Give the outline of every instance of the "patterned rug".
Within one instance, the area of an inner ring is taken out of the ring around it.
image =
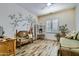
[[[30,43],[21,47],[16,49],[16,56],[57,56],[57,55],[59,48],[60,44],[58,42],[51,40],[37,40],[32,43]]]

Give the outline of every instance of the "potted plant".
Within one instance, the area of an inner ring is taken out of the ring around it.
[[[67,24],[60,26],[59,27],[59,31],[61,32],[61,36],[63,36],[63,37],[67,35],[65,34],[69,32],[68,31]]]
[[[58,43],[60,40],[60,33],[56,33],[55,38],[56,36]]]

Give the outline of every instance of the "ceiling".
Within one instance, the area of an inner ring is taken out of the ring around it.
[[[47,6],[47,3],[17,3],[17,5],[22,7],[26,9],[28,11],[36,15],[37,16],[38,16],[50,13],[52,12],[52,13],[66,9],[71,8],[73,8],[77,5],[74,3],[53,3],[49,6]]]

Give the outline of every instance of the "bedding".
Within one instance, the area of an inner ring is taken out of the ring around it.
[[[79,56],[79,40],[77,40],[71,39],[73,40],[65,38],[61,38],[60,41],[61,46],[60,49],[61,53],[59,53],[63,56]]]

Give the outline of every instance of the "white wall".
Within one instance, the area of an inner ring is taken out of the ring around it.
[[[76,31],[79,31],[79,4],[77,4],[75,12],[76,18]]]
[[[11,14],[16,14],[20,13],[24,16],[22,17],[28,17],[26,16],[32,15],[33,17],[33,19],[37,20],[37,17],[34,15],[30,13],[26,10],[19,6],[15,4],[10,4],[6,3],[2,4],[4,3],[0,4],[0,26],[3,26],[5,33],[4,35],[7,36],[11,37],[9,36],[13,37],[15,33],[15,30],[13,30],[13,26],[10,24],[11,20],[8,16]]]

